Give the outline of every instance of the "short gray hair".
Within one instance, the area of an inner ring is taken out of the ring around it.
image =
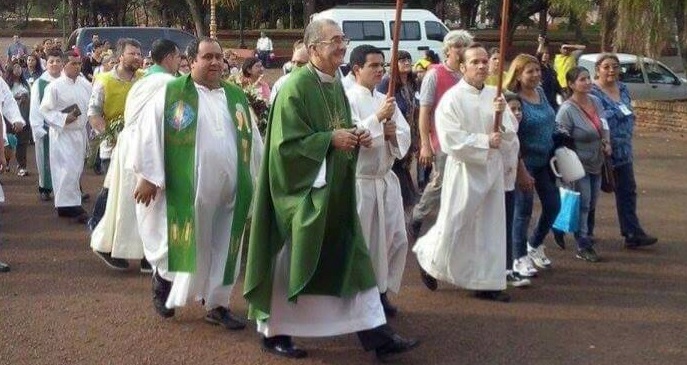
[[[330,19],[322,18],[313,21],[309,23],[304,32],[304,43],[306,47],[309,47],[316,44],[317,42],[321,41],[322,33],[323,29],[327,26],[336,26],[338,29],[339,25],[335,21]]]
[[[466,47],[473,43],[474,37],[472,34],[465,30],[452,30],[445,35],[443,42],[443,49],[444,55],[447,55],[451,47]]]

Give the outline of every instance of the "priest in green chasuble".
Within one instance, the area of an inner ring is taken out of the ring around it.
[[[249,304],[249,317],[257,321],[258,330],[263,336],[263,347],[277,355],[294,358],[306,357],[307,353],[293,345],[291,336],[320,337],[357,332],[365,350],[374,350],[381,360],[413,348],[418,342],[401,338],[387,325],[369,253],[362,232],[356,209],[355,178],[358,148],[371,146],[372,139],[369,130],[357,128],[352,124],[350,107],[337,72],[345,54],[348,40],[334,21],[324,19],[311,22],[305,30],[304,41],[310,56],[310,64],[295,71],[278,93],[270,115],[265,150],[255,196],[244,287],[244,295]]]
[[[180,307],[194,300],[203,301],[207,314],[204,320],[233,330],[245,328],[245,321],[228,310],[231,291],[239,272],[242,237],[253,193],[253,181],[260,162],[262,143],[255,123],[251,120],[246,96],[238,87],[221,81],[223,54],[218,41],[207,38],[191,42],[186,51],[191,62],[191,74],[169,81],[150,102],[135,131],[131,164],[138,181],[133,194],[138,204],[136,213],[140,236],[145,246],[161,246],[151,258],[151,264],[154,268],[153,285],[153,303],[158,314],[164,317],[174,316],[174,307]]]

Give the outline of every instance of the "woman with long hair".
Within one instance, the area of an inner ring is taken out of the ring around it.
[[[557,80],[557,74],[550,62],[550,53],[547,47],[540,47],[536,55],[536,57],[540,64],[541,70],[541,85],[548,101],[554,110],[558,110],[559,105],[558,103],[557,96],[559,95],[563,96],[564,92]]]
[[[513,253],[514,261],[513,270],[522,276],[531,277],[538,273],[534,265],[543,268],[548,268],[552,265],[544,250],[543,241],[550,230],[560,208],[559,190],[556,186],[554,176],[549,167],[549,161],[554,147],[553,136],[556,127],[555,112],[549,103],[540,85],[541,73],[539,61],[533,56],[526,54],[520,54],[512,62],[504,86],[521,98],[523,117],[518,130],[518,136],[520,143],[520,157],[515,194],[515,210],[513,226]],[[529,224],[532,216],[534,195],[536,189],[542,208],[538,222],[528,240]]]
[[[593,247],[594,242],[590,233],[589,226],[593,227],[595,206],[601,185],[601,171],[604,160],[611,152],[608,127],[603,117],[603,108],[599,99],[591,95],[592,83],[588,70],[582,67],[574,67],[565,74],[570,98],[561,105],[556,117],[556,121],[560,131],[571,137],[575,144],[575,149],[585,171],[585,176],[574,182],[574,189],[580,193],[579,228],[575,235],[577,243],[577,258],[590,262],[598,262],[599,258]]]
[[[411,129],[411,145],[406,156],[402,159],[395,162],[392,169],[398,177],[401,188],[403,203],[406,213],[413,207],[418,197],[418,193],[414,177],[416,169],[416,155],[418,151],[419,142],[418,115],[419,102],[415,95],[419,90],[419,86],[415,76],[412,71],[412,60],[409,52],[402,50],[398,52],[398,75],[395,82],[396,86],[394,97],[398,106]],[[384,94],[388,92],[390,80],[390,75],[386,74],[376,89],[380,92]]]
[[[29,86],[31,86],[35,80],[38,80],[42,74],[44,70],[41,64],[41,58],[36,52],[27,56],[26,61],[26,66],[23,71],[23,75],[24,79],[28,82]]]
[[[616,54],[603,54],[598,59],[595,65],[597,78],[592,88],[592,94],[599,98],[603,107],[603,115],[609,126],[612,151],[612,159],[615,181],[615,194],[617,213],[620,226],[621,235],[625,237],[626,248],[634,248],[651,245],[657,242],[657,238],[647,234],[641,226],[637,214],[637,203],[636,184],[633,167],[632,141],[635,117],[631,104],[630,94],[626,86],[619,80],[620,64]]]
[[[248,84],[252,85],[259,95],[266,101],[270,101],[270,88],[268,83],[263,80],[264,73],[265,69],[261,61],[256,57],[251,57],[244,60],[244,62],[241,68],[242,84]]]
[[[25,121],[29,121],[30,99],[30,86],[23,75],[23,70],[19,62],[15,61],[8,65],[3,76],[5,81],[9,87],[19,107],[22,116]],[[18,142],[16,152],[16,156],[18,167],[18,176],[25,176],[28,174],[27,167],[27,149],[31,141],[32,134],[30,124],[26,123],[24,127],[20,130],[15,130]]]

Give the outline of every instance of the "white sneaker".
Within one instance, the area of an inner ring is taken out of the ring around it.
[[[531,247],[528,242],[528,255],[532,260],[537,267],[545,269],[550,268],[551,264],[551,260],[547,257],[544,251],[544,246],[543,244],[536,248]]]
[[[522,277],[533,277],[537,275],[538,270],[534,267],[530,257],[526,255],[514,260],[513,265],[513,271]]]
[[[531,285],[531,281],[529,279],[522,277],[517,273],[511,270],[507,271],[507,284],[508,286],[517,287],[526,287]]]
[[[18,171],[17,175],[21,177],[23,177],[28,175],[28,171],[26,169],[20,168]]]

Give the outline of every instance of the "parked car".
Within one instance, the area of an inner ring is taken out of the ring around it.
[[[370,44],[382,50],[388,63],[391,59],[392,36],[395,20],[395,8],[386,6],[376,6],[368,4],[360,5],[339,6],[314,14],[310,19],[315,20],[323,18],[333,20],[338,23],[346,37],[350,38],[350,43],[348,47],[348,52],[359,45]],[[442,56],[443,37],[448,33],[448,28],[430,11],[423,9],[404,9],[402,14],[401,33],[399,44],[399,50],[404,50],[410,53],[414,61],[424,57],[424,50],[431,50]],[[348,62],[348,53],[345,57],[345,61]]]
[[[667,66],[660,62],[646,57],[639,57],[635,55],[619,53],[617,55],[620,62],[620,71],[619,80],[626,84],[631,95],[634,100],[678,100],[687,99],[687,80],[680,78]],[[592,78],[595,78],[595,63],[600,55],[599,53],[582,55],[578,61],[578,65],[588,69]]]
[[[118,39],[123,38],[132,38],[137,40],[141,43],[142,49],[142,54],[147,55],[150,50],[154,41],[158,39],[168,39],[176,42],[182,52],[185,51],[186,47],[196,36],[179,29],[158,27],[85,27],[74,30],[68,39],[67,46],[70,50],[75,44],[81,55],[86,55],[85,49],[88,44],[91,43],[93,34],[98,34],[100,40],[108,40],[114,49]]]

